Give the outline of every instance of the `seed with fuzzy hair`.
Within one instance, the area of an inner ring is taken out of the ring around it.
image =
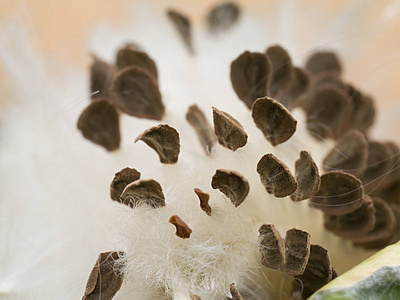
[[[149,180],[143,180],[135,181],[127,185],[120,196],[120,200],[122,203],[131,207],[135,207],[139,205],[144,204],[148,205],[154,208],[165,206],[165,198],[162,189],[161,185],[153,179]]]
[[[310,252],[310,235],[308,232],[293,228],[286,232],[285,241],[285,260],[286,262],[284,270],[287,274],[296,275],[304,274],[303,273],[305,269],[309,258]]]
[[[133,182],[140,179],[140,172],[133,168],[127,168],[129,167],[122,169],[120,172],[116,173],[111,183],[110,187],[110,191],[111,199],[117,201],[119,201],[121,195],[126,186],[132,182]]]
[[[210,197],[209,194],[208,194],[197,188],[195,188],[194,191],[198,197],[200,201],[200,206],[202,210],[206,212],[207,215],[211,216],[212,209],[211,208],[208,202]]]
[[[259,248],[261,255],[261,262],[265,267],[277,270],[283,269],[285,264],[285,249],[283,240],[281,236],[277,230],[276,230],[274,225],[270,224],[265,224],[260,227],[259,231],[260,237],[259,236],[260,244]]]
[[[244,201],[247,196],[249,192],[250,188],[248,181],[239,173],[234,171],[219,169],[212,178],[212,182],[211,184],[213,189],[218,189],[226,196],[230,199],[233,204],[237,207]]]
[[[90,67],[90,90],[92,99],[100,98],[104,98],[109,99],[109,89],[113,76],[117,69],[113,66],[100,59],[94,55],[92,57],[93,61]]]
[[[341,65],[338,58],[337,58],[336,54],[330,51],[322,51],[320,52],[316,52],[309,57],[306,63],[306,68],[314,75],[324,72],[330,71],[340,75],[340,74],[342,70]]]
[[[234,283],[233,282],[230,286],[230,292],[232,296],[232,300],[243,300],[243,298],[240,293],[238,289],[236,287]]]
[[[311,88],[311,79],[309,74],[307,70],[298,67],[294,67],[294,75],[292,80],[289,86],[281,96],[276,99],[278,101],[283,105],[289,110],[291,110],[303,104],[309,95]]]
[[[188,226],[181,218],[176,215],[174,215],[169,219],[169,223],[173,224],[176,228],[176,235],[181,238],[184,239],[189,238],[192,231]]]

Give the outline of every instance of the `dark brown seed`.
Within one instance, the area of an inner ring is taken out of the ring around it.
[[[303,283],[306,288],[315,292],[323,286],[328,283],[332,280],[332,269],[330,259],[327,250],[321,246],[312,244],[310,248],[310,253],[308,261],[305,269],[302,275],[297,277],[302,280]]]
[[[270,62],[266,55],[262,53],[254,53],[246,51],[235,60],[232,62],[230,75],[232,84],[235,91],[239,98],[246,104],[250,110],[255,100],[261,97],[265,97],[268,93],[268,87],[270,82],[272,67]]]
[[[121,287],[123,279],[123,274],[118,272],[116,262],[120,257],[124,255],[124,252],[106,252],[100,254],[96,263],[90,274],[82,300],[111,300],[115,295]]]
[[[93,55],[92,57],[93,61],[90,70],[90,83],[91,81],[90,90],[92,94],[92,99],[101,98],[109,98],[109,89],[113,76],[115,72],[115,67],[110,65]]]
[[[361,207],[350,213],[340,216],[336,216],[325,214],[324,217],[324,221],[325,227],[336,235],[342,237],[351,239],[358,236],[364,236],[374,228],[375,222],[375,210],[374,206],[370,197],[366,196],[363,201]]]
[[[303,274],[307,264],[309,258],[310,252],[310,234],[304,231],[297,229],[293,228],[286,232],[285,243],[285,259],[286,263],[284,271],[288,274],[293,275],[299,275]]]
[[[393,244],[399,241],[400,239],[400,205],[398,204],[390,203],[389,205],[393,212],[395,217],[395,224],[393,232],[391,237],[389,241],[389,244]]]
[[[342,91],[336,88],[330,87],[325,87],[318,90],[315,94],[310,107],[307,112],[307,128],[313,136],[320,139],[331,138],[338,138],[348,126],[353,110],[353,105],[350,98]]]
[[[116,173],[111,183],[110,187],[110,191],[111,199],[117,201],[119,201],[121,195],[126,186],[131,183],[135,181],[140,179],[140,172],[133,168],[127,168],[129,167],[122,169],[120,172]]]
[[[111,151],[118,149],[120,144],[119,119],[118,113],[115,109],[106,99],[102,98],[91,103],[82,113],[79,118],[77,126],[85,138],[96,144],[103,146],[106,150]]]
[[[286,108],[278,102],[273,99],[268,97],[263,97],[265,98],[260,98],[255,101],[252,108],[252,116],[254,121],[256,125],[263,133],[266,139],[274,146],[282,143],[286,141],[294,134],[296,130],[297,122]]]
[[[120,201],[124,204],[129,206],[133,208],[140,205],[145,204],[154,208],[162,207],[166,205],[165,200],[161,185],[156,181],[152,179],[148,180],[143,180],[135,181],[127,185],[123,191],[120,197]]]
[[[388,244],[393,233],[395,229],[395,216],[391,208],[384,200],[374,197],[372,197],[373,204],[375,209],[375,225],[372,231],[363,236],[357,236],[352,238],[356,245],[360,246],[367,249],[380,249],[384,247]]]
[[[323,174],[321,177],[321,182],[319,190],[310,200],[310,206],[317,208],[328,214],[338,216],[348,214],[361,207],[364,197],[364,190],[361,181],[351,174],[339,171],[334,171]]]
[[[292,81],[288,88],[277,100],[289,110],[291,110],[301,105],[306,99],[311,90],[311,79],[309,74],[307,70],[296,67],[294,67],[294,76]]]
[[[156,81],[158,78],[158,73],[156,65],[152,58],[147,54],[139,49],[135,46],[130,45],[126,45],[126,46],[118,51],[117,58],[117,67],[120,69],[133,66],[141,68],[149,73]]]
[[[233,204],[237,207],[244,201],[248,194],[250,189],[248,181],[239,173],[234,171],[219,169],[212,178],[212,181],[211,185],[213,189],[219,189],[224,195],[230,199]]]
[[[321,180],[319,174],[318,168],[316,164],[312,158],[310,153],[306,151],[301,151],[300,155],[300,159],[296,161],[295,166],[295,173],[297,184],[297,189],[293,195],[290,196],[293,201],[299,201],[307,199],[314,195],[318,191],[320,184]]]
[[[319,73],[330,71],[330,72],[334,72],[339,75],[341,75],[340,74],[342,70],[341,65],[337,57],[333,52],[327,51],[320,51],[322,52],[317,52],[315,53],[307,60],[306,65],[306,69],[309,70],[312,75],[316,75]]]
[[[271,80],[269,88],[269,95],[274,98],[279,95],[281,95],[284,91],[290,84],[294,78],[294,70],[291,59],[289,55],[285,49],[278,45],[275,45],[270,47],[266,50],[266,54],[271,62],[272,68],[272,73]]]
[[[233,282],[230,286],[230,292],[232,296],[232,300],[243,300],[243,298],[240,293],[236,287],[234,283]]]
[[[325,158],[323,162],[323,167],[325,171],[336,170],[341,170],[352,174],[356,176],[361,176],[364,172],[366,168],[367,164],[368,154],[368,143],[363,134],[358,131],[354,130],[350,130],[339,140],[333,148],[328,154]]]
[[[315,90],[323,88],[327,86],[335,87],[341,90],[346,91],[347,87],[346,85],[341,79],[336,72],[332,71],[327,71],[329,72],[323,72],[316,75],[314,79],[314,86],[313,86]]]
[[[348,94],[353,103],[354,108],[353,110],[353,114],[351,118],[352,122],[351,121],[350,127],[358,130],[364,133],[369,129],[374,122],[375,116],[376,115],[374,102],[372,98],[363,94],[352,86],[348,84]]]
[[[240,15],[240,9],[235,3],[231,2],[226,2],[221,4],[216,5],[210,12],[207,17],[208,24],[210,31],[215,32],[225,30],[232,26],[235,22],[236,23]]]
[[[260,245],[259,247],[261,255],[261,262],[265,267],[277,270],[283,270],[285,263],[285,249],[283,240],[279,232],[275,229],[274,225],[269,224],[265,224],[260,227],[259,232],[260,235],[259,240]]]
[[[169,126],[170,125],[162,124],[155,127],[150,128],[144,132],[135,139],[135,143],[141,140],[144,142],[158,153],[161,163],[169,164],[173,164],[177,163],[180,150],[180,142],[179,133],[174,128]]]
[[[187,47],[190,53],[190,54],[194,54],[194,50],[192,42],[191,23],[189,19],[181,13],[174,10],[170,9],[167,13],[174,26],[179,33],[183,41]]]
[[[114,78],[110,88],[110,94],[112,101],[119,109],[128,114],[136,117],[156,120],[160,120],[164,117],[165,110],[158,87],[158,85],[154,78],[146,71],[137,67],[128,67],[119,71]]]
[[[203,112],[197,105],[193,105],[189,107],[189,108],[186,114],[186,119],[195,130],[201,145],[208,156],[211,152],[213,145],[216,143],[217,139],[214,133],[214,131]]]
[[[263,156],[260,160],[257,165],[257,171],[260,175],[261,181],[268,193],[273,194],[277,197],[284,197],[288,196],[292,194],[296,191],[297,187],[297,183],[288,167],[276,157],[270,153]]]
[[[194,191],[198,197],[200,201],[200,206],[202,210],[206,212],[207,215],[211,216],[212,209],[211,208],[209,204],[209,198],[210,198],[209,194],[208,194],[197,188],[195,188]]]
[[[223,146],[234,151],[246,145],[248,137],[241,123],[229,114],[225,112],[212,107],[213,113],[214,131],[218,139],[218,142]]]
[[[176,235],[181,238],[183,239],[190,238],[190,233],[191,235],[192,231],[184,221],[176,215],[172,215],[169,221],[169,223],[173,224],[176,228]]]
[[[400,178],[399,178],[386,188],[373,191],[373,195],[385,200],[387,203],[392,204],[390,203],[396,204],[400,204]]]

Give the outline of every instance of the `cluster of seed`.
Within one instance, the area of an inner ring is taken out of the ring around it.
[[[273,146],[284,143],[295,133],[297,122],[289,111],[296,107],[301,107],[307,115],[307,129],[317,140],[332,139],[337,141],[336,145],[323,161],[324,174],[320,176],[318,168],[308,151],[302,151],[295,165],[295,176],[290,169],[272,153],[267,153],[259,160],[256,169],[267,192],[279,198],[290,196],[293,202],[309,199],[310,206],[324,211],[325,227],[337,235],[353,241],[356,245],[368,248],[381,248],[400,239],[400,166],[399,149],[395,144],[372,141],[367,137],[368,129],[373,123],[375,112],[372,99],[341,79],[341,66],[335,54],[328,52],[317,52],[309,58],[304,69],[293,66],[290,56],[282,47],[276,45],[267,49],[265,53],[245,52],[232,62],[230,75],[233,88],[238,96],[250,110],[255,124]],[[129,44],[118,51],[115,66],[95,58],[91,68],[91,89],[93,101],[81,114],[77,125],[84,137],[110,151],[117,149],[120,143],[119,114],[125,113],[135,117],[162,120],[165,110],[158,87],[158,71],[153,59],[135,44]],[[293,297],[307,297],[337,276],[331,265],[328,252],[323,246],[310,244],[310,234],[295,228],[288,230],[284,239],[272,224],[263,224],[259,230],[259,248],[261,255],[261,264],[268,268],[279,270],[300,279],[303,286],[293,286]],[[198,106],[192,105],[187,112],[186,118],[197,134],[201,146],[208,156],[216,143],[233,151],[243,147],[247,144],[248,136],[240,122],[230,114],[213,107],[213,127]],[[161,185],[153,179],[140,179],[141,174],[133,168],[126,168],[115,174],[111,184],[110,193],[112,199],[133,208],[146,205],[156,209],[167,205]],[[111,299],[121,287],[124,274],[113,271],[118,268],[123,252],[101,253],[89,278],[83,299]],[[142,141],[156,151],[162,164],[177,164],[180,151],[180,134],[170,125],[162,124],[147,130],[137,137],[135,142]],[[220,190],[237,208],[246,198],[250,189],[249,181],[235,170],[218,169],[211,179],[211,188]],[[225,27],[233,23],[239,15],[237,7],[230,4],[213,9],[208,18],[211,28]],[[194,53],[191,37],[189,18],[171,10],[168,14],[190,52]],[[192,230],[179,216],[173,215],[168,221],[176,227],[176,235],[183,239],[190,238]],[[195,187],[201,208],[208,216],[212,215],[208,194]],[[243,299],[233,283],[229,288],[234,299]],[[200,299],[197,295],[192,295],[192,299]]]

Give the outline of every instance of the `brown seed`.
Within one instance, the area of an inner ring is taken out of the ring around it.
[[[110,191],[111,199],[117,201],[119,201],[121,195],[126,186],[132,182],[133,182],[140,179],[140,172],[133,168],[127,168],[129,167],[122,169],[120,172],[116,173],[111,183],[110,187]]]
[[[169,126],[170,125],[162,124],[155,127],[150,128],[144,132],[135,139],[135,143],[141,140],[144,142],[158,153],[161,163],[169,164],[173,164],[177,163],[180,150],[180,142],[179,133],[174,128]]]
[[[117,56],[117,67],[120,69],[133,66],[138,67],[146,71],[156,80],[158,79],[158,73],[156,65],[152,58],[147,54],[139,49],[135,46],[129,44],[119,50]]]
[[[390,203],[389,205],[393,212],[395,217],[395,224],[394,229],[392,233],[392,235],[389,241],[389,244],[393,244],[399,241],[400,239],[400,205],[398,204]]]
[[[210,12],[207,17],[207,20],[210,31],[215,32],[225,30],[232,26],[235,22],[236,23],[240,15],[240,10],[236,3],[230,2],[226,2],[221,4],[217,4]]]
[[[348,84],[347,88],[348,88],[347,92],[349,96],[353,103],[354,108],[353,110],[353,114],[351,118],[352,122],[351,121],[350,127],[358,130],[364,133],[369,129],[374,122],[375,116],[376,115],[374,102],[372,98],[363,94],[352,86]]]
[[[200,201],[200,206],[202,210],[206,212],[207,215],[211,216],[212,209],[211,208],[209,204],[209,198],[210,198],[209,194],[208,194],[197,188],[195,188],[194,191],[198,197]]]
[[[321,177],[321,182],[319,190],[310,200],[310,206],[317,208],[328,214],[338,216],[348,214],[361,207],[364,197],[364,190],[361,181],[351,174],[339,171],[334,171],[323,174]]]
[[[193,105],[189,107],[189,108],[186,114],[186,119],[195,130],[201,145],[204,150],[206,154],[210,155],[213,145],[216,143],[217,139],[214,133],[214,131],[203,112],[197,105]]]
[[[304,231],[297,229],[293,228],[286,232],[285,243],[285,262],[286,260],[285,271],[286,273],[292,275],[299,275],[303,274],[307,264],[309,258],[310,252],[310,234]]]
[[[277,100],[289,110],[291,110],[303,104],[311,90],[311,79],[309,74],[307,70],[296,67],[294,67],[294,74],[293,79],[287,90],[280,96]]]
[[[220,144],[225,147],[232,150],[232,151],[236,151],[237,149],[245,146],[247,142],[248,136],[240,122],[233,117],[229,114],[225,112],[212,107],[213,111],[214,130]]]
[[[110,65],[93,55],[92,57],[93,61],[90,67],[90,91],[92,94],[92,99],[101,98],[109,98],[109,89],[113,76],[115,72],[115,67]]]
[[[358,131],[354,130],[350,130],[339,140],[333,148],[328,154],[325,158],[323,162],[323,167],[325,171],[336,170],[341,170],[352,174],[356,176],[361,176],[364,172],[366,168],[367,164],[368,154],[368,143],[366,139],[363,134]]]
[[[232,296],[232,300],[243,300],[243,298],[240,293],[236,287],[234,283],[233,282],[230,286],[230,292]]]
[[[156,181],[151,179],[149,180],[143,180],[135,181],[127,185],[123,191],[120,197],[120,201],[124,204],[129,206],[133,208],[140,205],[145,204],[150,206],[156,208],[162,207],[166,205],[164,196],[161,185]]]
[[[257,165],[257,171],[260,175],[261,181],[268,193],[273,194],[277,197],[284,197],[288,196],[292,194],[296,191],[297,187],[297,183],[288,167],[276,157],[270,153],[263,156],[260,160]]]
[[[172,215],[169,221],[169,223],[175,225],[176,229],[176,235],[181,238],[183,239],[190,238],[190,233],[191,235],[192,231],[184,221],[176,215]]]
[[[261,53],[254,53],[246,51],[235,60],[232,62],[230,75],[232,84],[235,91],[239,98],[246,104],[249,109],[251,109],[254,102],[257,98],[264,97],[268,94],[268,88],[270,81],[272,67],[270,62],[266,55]]]
[[[237,207],[244,201],[248,194],[250,189],[248,181],[239,173],[234,171],[219,169],[212,178],[212,181],[211,185],[213,189],[219,189],[224,195],[230,199],[233,204]]]
[[[256,125],[263,133],[266,139],[274,146],[282,143],[286,141],[293,135],[296,130],[297,122],[286,108],[278,102],[273,99],[268,97],[263,97],[265,98],[260,98],[255,101],[252,108],[252,116],[254,121]]]
[[[300,155],[300,159],[296,161],[295,166],[295,172],[297,184],[297,189],[293,195],[290,196],[293,201],[299,201],[307,199],[314,195],[318,191],[320,184],[321,180],[319,174],[318,168],[316,164],[312,158],[310,153],[306,151],[301,151]]]
[[[82,300],[111,300],[115,295],[121,287],[123,279],[123,274],[115,271],[117,271],[117,266],[116,262],[120,257],[124,255],[124,252],[106,252],[100,254],[96,263],[90,274]]]
[[[112,101],[119,109],[128,114],[136,117],[156,120],[160,120],[164,117],[165,110],[158,87],[158,85],[154,78],[146,71],[137,67],[128,67],[119,71],[114,78],[110,88],[110,94]]]
[[[326,214],[324,216],[324,221],[325,227],[336,235],[342,237],[351,239],[358,236],[364,236],[374,228],[375,222],[375,210],[374,206],[370,197],[365,196],[361,207],[352,212],[351,213],[339,216],[335,216]]]
[[[396,179],[392,184],[387,187],[383,189],[380,189],[373,191],[372,195],[385,200],[387,203],[392,204],[400,204],[400,178]]]
[[[266,54],[271,62],[272,68],[272,73],[271,80],[269,88],[269,94],[273,99],[277,96],[282,94],[284,90],[288,88],[294,78],[294,70],[291,59],[289,55],[285,49],[278,45],[275,45],[270,47],[266,50]]]
[[[259,232],[260,235],[259,240],[260,245],[259,247],[261,255],[261,262],[265,267],[277,270],[283,270],[285,263],[285,249],[283,240],[279,232],[275,229],[274,225],[269,224],[265,224],[260,227]]]
[[[195,295],[191,295],[190,298],[192,300],[201,300],[201,298],[199,296]]]
[[[191,23],[189,19],[181,13],[174,10],[170,9],[167,13],[174,26],[179,33],[183,41],[187,47],[190,53],[190,54],[194,54],[194,50],[192,42]]]
[[[341,79],[335,71],[328,71],[326,72],[318,73],[314,78],[314,89],[317,90],[323,88],[327,86],[332,86],[341,90],[345,91],[347,90],[347,86],[346,85]]]
[[[333,52],[327,51],[320,51],[322,52],[317,52],[315,53],[307,60],[306,65],[306,69],[309,70],[312,75],[316,75],[319,73],[330,71],[340,75],[340,74],[342,70],[341,65],[337,57]]]
[[[80,115],[77,126],[85,138],[96,144],[103,146],[106,150],[111,151],[118,149],[120,144],[119,119],[118,113],[115,109],[106,99],[102,98],[91,103]]]

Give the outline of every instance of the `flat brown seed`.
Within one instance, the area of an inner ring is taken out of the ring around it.
[[[144,132],[135,139],[135,143],[141,140],[144,142],[158,153],[161,163],[169,164],[173,164],[177,163],[180,150],[180,142],[179,133],[174,128],[169,126],[170,125],[162,124],[155,127],[150,128]]]
[[[109,98],[109,89],[113,76],[115,72],[115,67],[101,60],[93,55],[92,57],[93,61],[90,67],[90,90],[92,99],[101,98]]]
[[[224,195],[230,199],[233,204],[237,207],[244,201],[248,194],[250,189],[249,183],[240,173],[233,171],[218,169],[212,179],[211,185],[213,189],[219,189]]]
[[[276,99],[289,110],[291,110],[301,105],[306,99],[311,90],[311,79],[308,71],[294,66],[294,74],[293,79],[288,88],[281,96]]]
[[[395,217],[395,224],[393,232],[391,237],[389,241],[389,244],[393,244],[399,241],[400,239],[400,205],[398,204],[390,203],[389,205],[393,212]]]
[[[78,121],[77,127],[81,131],[83,136],[94,143],[103,146],[106,150],[111,151],[118,149],[120,144],[119,117],[117,112],[115,109],[106,99],[102,98],[91,103],[81,114]]]
[[[368,143],[366,139],[363,134],[358,131],[354,130],[350,130],[339,140],[333,148],[328,154],[325,158],[323,162],[323,167],[325,171],[337,170],[341,170],[352,174],[356,176],[361,176],[364,172],[366,168],[367,164],[368,156]]]
[[[310,246],[310,255],[305,269],[302,275],[298,276],[298,277],[303,283],[306,288],[315,292],[323,286],[328,283],[332,280],[332,269],[330,259],[327,250],[322,246],[314,244]]]
[[[166,205],[164,196],[161,185],[156,181],[152,179],[148,180],[141,180],[135,181],[127,185],[123,191],[120,197],[120,201],[124,204],[134,208],[135,207],[144,204],[148,205],[154,208],[162,207]]]
[[[354,108],[353,110],[353,114],[351,118],[352,121],[350,125],[350,128],[356,129],[364,133],[369,129],[374,122],[376,113],[375,108],[374,102],[372,98],[363,94],[352,86],[348,84],[348,92],[347,90],[349,96],[352,100]]]
[[[188,226],[181,218],[176,215],[172,215],[169,221],[169,223],[173,224],[176,228],[176,235],[181,238],[183,239],[190,238],[190,233],[191,235],[192,231]]]
[[[307,264],[309,258],[310,252],[310,234],[304,231],[297,229],[293,228],[286,232],[285,243],[285,259],[286,263],[284,271],[288,274],[293,275],[299,275],[303,274]]]
[[[117,58],[117,67],[120,69],[127,67],[133,66],[141,68],[149,73],[156,81],[158,78],[158,73],[156,65],[152,58],[146,53],[140,50],[135,46],[130,45],[126,45],[126,46],[122,48],[118,51]]]
[[[335,53],[328,51],[320,51],[322,52],[317,52],[315,53],[307,60],[306,65],[306,69],[310,71],[311,74],[316,75],[319,73],[324,72],[331,71],[329,72],[334,72],[339,75],[340,75],[342,70],[340,62]]]
[[[370,197],[366,196],[365,197],[361,207],[350,213],[340,216],[336,216],[325,214],[324,217],[324,222],[325,228],[334,233],[335,235],[351,239],[358,236],[364,236],[374,228],[375,222],[375,210],[374,206]]]
[[[265,224],[260,227],[259,232],[260,236],[259,237],[259,248],[261,255],[261,262],[265,267],[277,270],[283,269],[285,264],[285,249],[283,240],[279,232],[275,229],[274,225],[269,224]]]
[[[195,188],[194,191],[198,197],[200,201],[200,206],[202,210],[206,212],[207,215],[211,216],[212,209],[211,208],[208,202],[209,202],[210,195],[197,188]]]
[[[147,71],[137,67],[128,67],[119,71],[114,78],[110,88],[110,95],[113,103],[122,111],[130,115],[141,118],[146,118],[156,120],[161,120],[163,117],[165,112],[165,108],[162,102],[157,82],[155,80]]]
[[[115,295],[121,287],[123,279],[123,274],[117,272],[117,267],[116,262],[120,257],[124,255],[124,252],[106,252],[100,254],[96,263],[90,274],[86,287],[82,300],[111,300]]]
[[[351,174],[339,171],[326,172],[321,177],[321,182],[319,190],[310,200],[310,206],[317,208],[328,214],[338,216],[348,214],[361,207],[364,197],[364,190],[361,181]]]
[[[294,70],[291,59],[289,55],[285,49],[278,45],[275,45],[270,47],[266,50],[266,54],[271,62],[272,68],[272,73],[271,80],[269,88],[269,95],[274,98],[282,93],[290,84],[294,78]]]
[[[346,128],[347,130],[353,110],[353,105],[351,99],[342,90],[329,86],[320,89],[316,91],[307,113],[307,128],[313,136],[319,139],[332,138],[336,139],[340,137]]]
[[[346,91],[347,87],[346,85],[341,79],[336,72],[332,71],[326,71],[328,72],[323,72],[316,75],[314,79],[314,85],[313,87],[315,90],[320,89],[326,86],[332,86],[340,89],[341,90]]]
[[[255,101],[252,108],[252,116],[254,121],[256,125],[263,133],[266,139],[274,146],[282,143],[286,141],[294,134],[296,130],[297,122],[286,108],[278,102],[273,99],[268,97],[263,97],[265,98],[260,98]]]
[[[295,166],[295,174],[298,187],[294,194],[290,196],[293,201],[299,201],[307,199],[314,195],[318,191],[320,184],[321,180],[319,174],[318,168],[316,164],[312,158],[310,153],[306,151],[301,151],[300,155],[300,159],[296,161]]]
[[[172,22],[174,26],[179,33],[184,43],[187,47],[190,53],[190,54],[194,54],[194,50],[192,41],[191,24],[190,20],[185,16],[181,13],[171,9],[166,13]]]
[[[189,123],[195,130],[201,145],[204,150],[206,154],[210,155],[213,145],[216,143],[217,139],[214,133],[214,131],[211,125],[208,121],[202,110],[196,105],[191,105],[186,114],[186,118]]]
[[[126,186],[131,183],[135,181],[140,179],[140,172],[133,168],[129,168],[127,167],[116,173],[111,183],[110,187],[110,191],[111,199],[117,201],[119,201],[121,195]]]
[[[272,69],[271,63],[265,54],[246,51],[235,60],[232,62],[230,74],[232,84],[235,91],[239,98],[246,104],[250,110],[255,100],[261,97],[265,97],[268,93],[268,88],[270,81]]]
[[[223,146],[234,151],[246,145],[248,137],[241,123],[229,114],[225,112],[212,107],[213,113],[214,131],[218,139],[218,142]]]
[[[284,197],[288,196],[292,194],[296,191],[297,187],[297,183],[291,172],[287,166],[271,153],[270,153],[263,156],[260,160],[257,165],[257,172],[259,173],[261,181],[265,188],[269,194],[274,194],[275,197]]]
[[[230,286],[230,292],[232,296],[232,300],[243,300],[243,298],[240,293],[238,289],[236,287],[234,283],[233,282]]]
[[[208,26],[211,32],[215,32],[225,30],[232,26],[235,22],[236,23],[240,15],[240,10],[236,3],[230,2],[226,2],[221,4],[216,5],[210,12],[207,17]]]

